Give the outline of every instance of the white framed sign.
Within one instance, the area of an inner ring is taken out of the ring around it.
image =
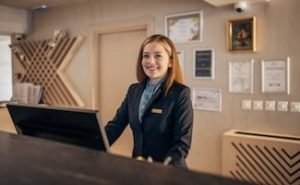
[[[195,49],[194,52],[194,62],[193,66],[194,70],[193,69],[194,74],[194,78],[201,79],[214,79],[214,69],[215,65],[214,58],[214,49],[210,48],[206,49]]]
[[[253,68],[254,62],[253,58],[251,61],[243,62],[229,62],[229,92],[234,93],[253,93],[253,78],[254,70]]]
[[[202,40],[203,19],[202,21],[203,14],[202,11],[197,11],[193,12],[190,12],[186,13],[176,14],[165,16],[165,34],[175,43],[181,43],[198,42]]]
[[[265,93],[285,93],[290,94],[290,60],[288,56],[286,60],[270,60],[266,61],[262,60],[261,66],[262,72],[262,92]]]
[[[192,95],[193,108],[198,110],[211,111],[221,112],[222,110],[222,92],[220,89],[206,88],[193,88]]]

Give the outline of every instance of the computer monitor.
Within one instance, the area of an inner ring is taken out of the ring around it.
[[[109,147],[107,138],[104,130],[101,124],[98,111],[73,108],[66,108],[49,106],[37,105],[18,104],[14,103],[8,103],[7,107],[16,129],[19,135],[26,135],[45,139],[52,140],[75,145],[81,146],[104,151],[108,151]]]

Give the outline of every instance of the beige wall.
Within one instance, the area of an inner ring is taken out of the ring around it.
[[[199,43],[177,45],[177,49],[183,49],[185,56],[185,76],[187,83],[190,87],[208,87],[222,89],[223,95],[223,110],[219,113],[213,112],[195,111],[193,143],[188,162],[191,169],[220,174],[221,170],[222,133],[232,128],[241,129],[258,130],[262,132],[269,132],[300,135],[300,113],[284,112],[256,111],[252,110],[248,111],[241,110],[241,99],[251,99],[296,101],[300,101],[300,85],[299,81],[300,75],[300,52],[298,44],[300,40],[300,13],[299,9],[300,5],[300,0],[273,0],[269,3],[251,4],[247,12],[240,14],[233,11],[231,6],[219,7],[214,7],[199,0],[155,0],[151,1],[133,0],[96,0],[86,4],[69,6],[65,7],[36,12],[33,15],[33,32],[27,38],[32,39],[51,38],[54,29],[67,30],[71,36],[83,35],[87,38],[67,70],[69,77],[89,108],[92,104],[91,95],[92,91],[90,70],[92,49],[91,44],[91,36],[89,30],[90,26],[144,18],[152,18],[154,22],[154,33],[164,33],[164,16],[176,13],[180,13],[198,10],[203,10],[204,18],[203,41]],[[231,53],[226,50],[225,22],[229,19],[257,16],[258,53]],[[260,59],[282,59],[288,56],[291,58],[291,95],[261,94]],[[228,93],[228,61],[247,61],[253,58],[255,62],[255,86],[253,95],[245,95]],[[215,80],[199,80],[193,79],[192,71],[193,49],[198,48],[215,48]]]
[[[30,25],[31,21],[30,12],[20,9],[12,8],[5,6],[0,5],[0,33],[9,33],[9,34],[13,33],[24,34],[30,31]]]

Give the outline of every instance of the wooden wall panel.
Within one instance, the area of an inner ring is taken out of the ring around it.
[[[36,85],[42,85],[44,89],[43,95],[42,99],[43,103],[52,105],[76,107],[83,107],[84,103],[82,99],[66,76],[65,71],[84,39],[83,37],[75,37],[71,38],[66,37],[57,39],[54,43],[53,39],[48,39],[36,41],[24,41],[16,43],[13,43],[11,47],[14,55],[18,60],[26,71],[22,76],[21,82],[30,82]]]

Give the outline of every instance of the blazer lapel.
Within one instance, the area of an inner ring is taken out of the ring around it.
[[[163,87],[159,87],[156,91],[152,96],[149,101],[146,105],[145,108],[145,112],[147,112],[147,110],[148,110],[150,106],[157,97],[161,94],[162,88]]]
[[[135,120],[136,120],[135,122],[140,124],[139,117],[139,106],[141,97],[143,92],[145,88],[146,82],[141,82],[143,83],[140,83],[137,94],[137,102],[136,100],[134,105],[133,110],[135,114]]]

